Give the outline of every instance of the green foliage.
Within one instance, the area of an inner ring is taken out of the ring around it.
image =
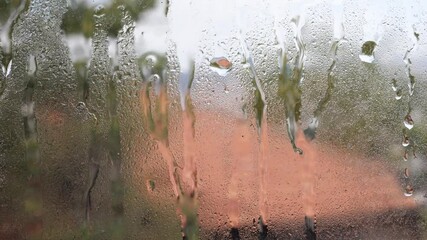
[[[139,17],[141,13],[153,7],[155,3],[155,0],[116,0],[110,6],[106,6],[103,11],[106,16],[107,22],[107,28],[109,35],[113,36],[117,36],[118,32],[122,27],[122,11],[120,10],[120,6],[124,6],[124,7],[129,14],[132,19],[136,21]],[[89,7],[85,3],[80,3],[74,6],[73,6],[64,14],[61,28],[67,33],[83,33],[85,37],[90,37],[93,35],[94,25],[94,21],[93,17],[94,13],[94,9]]]

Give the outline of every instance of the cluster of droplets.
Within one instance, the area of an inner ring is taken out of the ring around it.
[[[402,145],[404,149],[403,159],[406,163],[409,158],[409,151],[412,150],[414,158],[416,157],[413,142],[410,141],[410,137],[409,133],[414,126],[414,122],[411,115],[411,99],[414,92],[415,82],[415,77],[411,73],[411,63],[410,55],[417,46],[419,38],[419,34],[415,30],[412,25],[413,35],[413,45],[405,53],[403,58],[403,62],[405,63],[406,72],[408,79],[408,88],[409,92],[408,101],[408,111],[403,120],[404,127],[402,133]],[[412,196],[414,190],[411,182],[410,177],[409,168],[405,166],[404,171],[405,186],[404,195],[407,196]],[[403,93],[403,88],[397,85],[397,79],[392,79],[392,89],[395,93],[395,100],[401,100]]]
[[[407,50],[404,56],[403,61],[405,63],[406,71],[408,78],[408,88],[409,92],[408,103],[408,114],[404,117],[403,122],[405,128],[403,130],[403,136],[402,145],[405,149],[403,159],[406,163],[407,160],[408,162],[409,150],[412,149],[414,158],[416,157],[414,147],[410,140],[409,136],[409,132],[414,126],[414,122],[411,115],[411,99],[413,95],[415,88],[415,77],[411,73],[411,67],[412,61],[411,63],[410,55],[417,47],[419,39],[419,34],[415,30],[414,26],[412,26],[413,34],[413,43],[412,47]],[[404,170],[405,185],[404,196],[412,196],[414,190],[410,178],[409,168],[408,170],[407,166]],[[401,89],[397,88],[395,79],[393,82],[393,89],[396,93],[396,98],[397,100],[401,99]]]
[[[408,161],[409,152],[409,148],[411,147],[410,137],[409,139],[408,131],[412,129],[414,125],[412,118],[409,113],[405,116],[404,122],[403,120],[405,128],[403,129],[403,133],[402,146],[403,146],[405,150],[404,152],[403,159],[405,162]],[[411,196],[413,193],[413,189],[412,184],[409,177],[409,169],[405,167],[404,171],[405,183],[406,184],[405,189],[405,193],[404,191],[405,196]],[[415,158],[415,154],[414,152],[414,156]]]

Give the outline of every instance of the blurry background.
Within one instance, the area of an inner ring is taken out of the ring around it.
[[[183,236],[190,239],[426,239],[426,175],[426,106],[427,6],[420,1],[320,1],[95,0],[0,0],[0,59],[2,70],[0,77],[0,239],[179,239]]]

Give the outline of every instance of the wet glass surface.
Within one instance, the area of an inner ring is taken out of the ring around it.
[[[0,239],[347,239],[427,239],[427,182],[426,175],[427,131],[426,108],[427,5],[419,1],[393,1],[344,0],[324,1],[216,0],[0,0]]]

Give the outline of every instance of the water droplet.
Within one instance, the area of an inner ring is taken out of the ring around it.
[[[34,102],[30,102],[32,103],[24,104],[21,106],[21,112],[22,116],[26,117],[31,116],[34,112]]]
[[[232,67],[232,64],[227,58],[223,57],[220,57],[216,58],[212,58],[210,61],[210,68],[214,71],[221,76],[225,76],[228,74]]]
[[[102,5],[98,5],[95,9],[94,12],[95,16],[100,17],[104,15],[105,11],[105,7],[101,4]]]
[[[149,180],[148,180],[146,184],[147,184],[147,189],[149,192],[153,192],[154,191],[156,186],[155,185],[155,181],[151,179]]]
[[[240,63],[243,65],[247,64],[247,60],[245,56],[243,54],[241,55],[240,56]]]
[[[230,92],[228,88],[226,87],[228,86],[224,86],[224,92],[227,94]]]
[[[406,161],[408,160],[408,152],[406,149],[403,157],[403,160]]]
[[[409,169],[407,168],[405,168],[404,172],[404,176],[405,178],[409,178]]]
[[[148,67],[152,68],[153,67],[157,64],[157,57],[155,56],[156,55],[150,54],[146,56],[145,59],[147,66]]]
[[[396,92],[395,100],[396,98],[396,100],[400,100],[402,97],[402,89],[398,89]]]
[[[410,96],[412,96],[414,92],[415,86],[415,77],[411,75],[409,76],[410,80],[410,83],[408,83],[409,91]]]
[[[34,76],[37,70],[37,66],[36,59],[34,55],[30,55],[28,59],[27,72],[28,75],[30,76]]]
[[[359,56],[360,60],[367,63],[371,63],[375,60],[374,55],[374,50],[377,44],[373,41],[366,41],[362,46],[361,50],[361,54]]]
[[[405,191],[404,195],[408,197],[413,195],[414,190],[412,186],[409,184],[405,187]]]
[[[148,80],[150,82],[158,82],[160,80],[160,76],[157,74],[153,74],[153,76],[152,74]]]
[[[410,115],[409,114],[405,117],[404,122],[404,124],[407,129],[412,129],[414,125],[414,123]]]
[[[161,78],[158,74],[154,74],[152,75],[148,78],[148,82],[152,82],[154,85],[154,90],[156,95],[158,96],[160,94],[161,88]]]
[[[395,90],[395,93],[398,89],[397,82],[397,80],[393,78],[392,81],[392,88],[394,92]]]
[[[408,136],[404,136],[402,143],[403,148],[404,147],[407,147],[409,144],[409,137]]]
[[[84,102],[78,102],[76,106],[75,105],[76,109],[81,110],[85,110],[86,108],[87,110],[86,105]]]

